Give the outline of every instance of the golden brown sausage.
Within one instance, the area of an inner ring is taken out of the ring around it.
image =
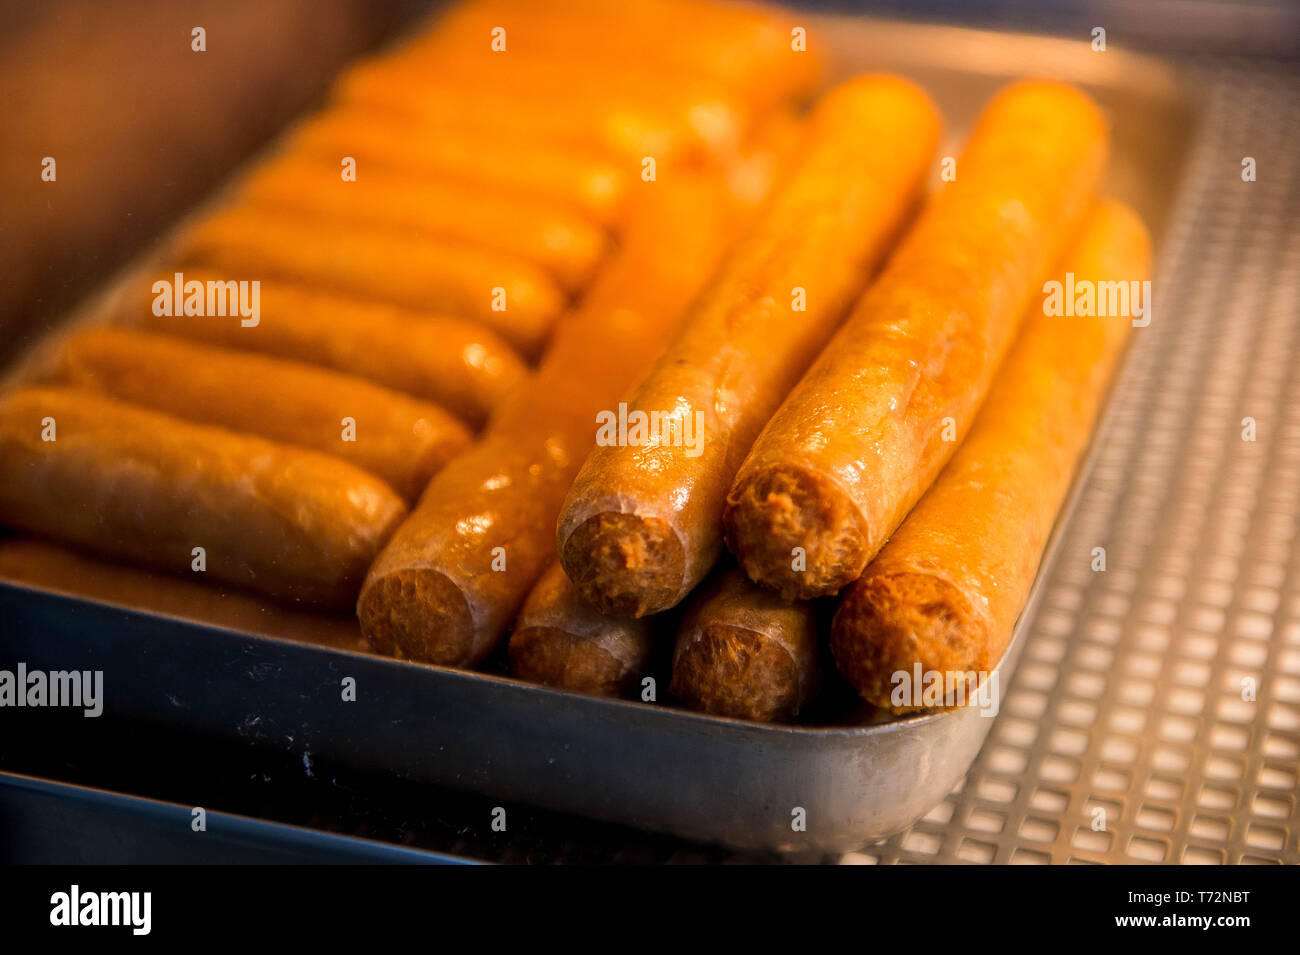
[[[230,587],[198,582],[204,575],[195,572],[193,581],[111,562],[42,540],[12,537],[0,539],[0,580],[137,610],[186,619],[231,630],[353,651],[365,649],[355,617],[311,611],[278,603]]]
[[[372,169],[390,169],[411,177],[461,182],[525,196],[544,197],[573,208],[605,227],[619,223],[631,182],[639,170],[612,161],[594,151],[491,132],[417,125],[346,106],[335,107],[307,121],[295,134],[288,146],[295,154],[330,159],[338,166],[346,156],[357,161],[358,181]]]
[[[257,321],[239,317],[234,308],[220,308],[227,314],[176,315],[171,307],[158,316],[153,307],[167,291],[153,292],[159,274],[151,272],[132,275],[120,286],[106,310],[114,322],[220,346],[314,364],[356,376],[439,405],[477,428],[526,372],[526,364],[502,338],[480,323],[443,315],[418,312],[388,304],[273,280],[260,280]],[[178,277],[169,273],[160,280],[195,291],[228,286],[226,276],[208,270],[188,269]]]
[[[470,247],[497,250],[544,268],[570,291],[583,287],[606,252],[607,236],[602,227],[547,199],[500,193],[481,188],[470,190],[453,181],[422,180],[381,168],[357,169],[356,180],[344,181],[339,164],[291,154],[274,159],[257,170],[241,185],[241,201],[259,209],[285,209],[338,224],[356,223],[416,232],[464,243]]]
[[[0,397],[0,523],[176,573],[190,573],[202,555],[207,578],[245,587],[279,599],[336,607],[350,605],[375,554],[407,512],[403,502],[385,482],[336,458],[174,418],[71,388],[22,388]]]
[[[527,63],[548,59],[574,71],[603,76],[616,69],[633,68],[665,77],[696,76],[718,83],[751,108],[761,110],[811,95],[821,78],[822,66],[817,43],[806,38],[801,51],[794,32],[799,24],[780,8],[755,4],[731,4],[681,0],[628,0],[615,4],[597,0],[566,0],[541,6],[508,0],[465,4],[438,18],[434,29],[414,39],[394,56],[441,65],[450,53],[469,60],[476,71],[508,68],[520,59]],[[505,54],[493,50],[493,29],[504,30]]]
[[[462,243],[379,228],[349,225],[236,207],[210,216],[181,236],[175,251],[181,265],[200,264],[239,280],[288,279],[420,310],[459,315],[485,323],[529,359],[539,355],[566,300],[563,291],[540,268],[501,253],[466,248]]]
[[[702,162],[730,155],[747,131],[751,115],[719,88],[704,82],[673,82],[671,78],[620,72],[601,76],[597,83],[576,78],[552,67],[520,76],[484,75],[473,81],[442,76],[436,67],[386,58],[355,66],[340,79],[334,94],[339,103],[408,119],[412,125],[489,132],[499,130],[509,137],[594,148],[638,170],[644,157],[653,157],[658,164]]]
[[[630,395],[617,438],[596,448],[586,461],[565,502],[557,534],[561,562],[585,598],[606,613],[639,616],[673,607],[709,572],[721,549],[721,511],[727,488],[754,436],[832,333],[919,196],[937,140],[939,119],[926,94],[905,80],[885,75],[869,75],[850,81],[828,95],[811,118],[803,152],[750,233],[733,250],[647,378]],[[658,414],[659,435],[635,433],[634,416]]]
[[[784,602],[778,595],[749,581],[740,570],[730,567],[693,597],[679,632],[673,655],[671,692],[693,708],[715,715],[767,722],[792,719],[813,696],[819,684],[818,661],[819,641],[814,610],[809,604]]]
[[[646,667],[654,644],[655,630],[661,628],[660,619],[606,616],[582,598],[557,562],[551,565],[530,594],[516,623],[509,644],[512,673],[521,678],[577,692],[615,696],[629,689]],[[766,118],[742,158],[725,172],[729,194],[746,215],[753,215],[788,166],[801,136],[802,123],[790,113],[777,113]]]
[[[408,501],[413,501],[435,473],[471,442],[468,428],[440,408],[356,378],[294,362],[187,342],[179,339],[107,326],[83,330],[58,343],[37,375],[42,379],[105,394],[193,421],[223,427],[332,454],[383,479]]]
[[[772,194],[776,185],[784,181],[791,172],[806,132],[804,119],[792,111],[784,110],[767,114],[756,124],[753,134],[726,168],[728,189],[738,202],[755,214]]]
[[[791,598],[831,594],[855,580],[952,454],[978,409],[1037,285],[1076,231],[1104,167],[1108,140],[1104,118],[1089,98],[1073,88],[1049,82],[1025,82],[1003,89],[986,108],[956,166],[956,178],[937,195],[842,329],[777,412],[749,452],[728,495],[726,520],[729,545],[750,577]]]
[[[839,667],[869,703],[898,710],[921,708],[925,701],[913,673],[938,688],[934,694],[967,692],[997,665],[1024,605],[1049,533],[1091,433],[1101,400],[1131,325],[1129,316],[1094,317],[1044,315],[1042,300],[1035,296],[1029,315],[964,443],[932,486],[843,599],[834,619],[831,645]],[[1149,269],[1149,241],[1139,218],[1122,204],[1111,201],[1099,205],[1054,278],[1073,272],[1079,290],[1088,281],[1099,291],[1105,281],[1140,284]]]
[[[609,406],[653,357],[673,323],[719,259],[732,228],[720,189],[713,181],[656,183],[643,192],[622,246],[580,307],[562,322],[555,343],[535,377],[524,382],[494,416],[479,443],[440,473],[370,571],[358,607],[364,635],[379,652],[454,666],[475,666],[494,648],[554,553],[555,517],[575,471],[593,441],[597,411]]]
[[[650,619],[609,617],[599,613],[581,598],[558,563],[552,563],[531,591],[515,623],[509,643],[510,672],[519,678],[575,692],[616,697],[630,690],[646,670],[653,648],[654,624]]]

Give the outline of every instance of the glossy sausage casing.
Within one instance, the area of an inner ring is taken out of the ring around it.
[[[1108,138],[1104,118],[1089,97],[1071,87],[1049,82],[1023,82],[1004,89],[986,107],[956,165],[956,178],[937,194],[842,328],[767,425],[746,458],[729,493],[726,516],[728,543],[750,577],[792,598],[832,594],[856,578],[952,454],[970,424],[1025,311],[1051,265],[1074,237],[1104,168]]]
[[[578,75],[607,76],[615,70],[639,69],[661,77],[699,77],[719,85],[743,104],[757,111],[810,96],[823,76],[818,42],[809,37],[799,50],[793,32],[800,24],[781,8],[752,3],[716,3],[705,0],[624,0],[618,4],[599,0],[560,0],[542,6],[518,0],[490,0],[465,4],[440,17],[433,32],[418,37],[395,55],[424,63],[439,62],[449,54],[471,61],[479,70],[508,69],[518,61],[525,70],[542,59],[559,60]],[[505,30],[506,58],[484,41],[497,28]]]
[[[357,65],[341,78],[334,94],[343,105],[406,119],[412,124],[489,132],[497,128],[512,138],[529,139],[600,151],[604,155],[637,168],[646,156],[660,163],[701,164],[728,157],[747,133],[751,115],[723,89],[709,82],[670,76],[617,73],[595,78],[576,76],[560,67],[511,77],[493,73],[476,73],[474,79],[444,76],[431,64],[384,60]]]
[[[471,433],[462,423],[438,407],[356,378],[295,362],[188,342],[181,339],[107,326],[74,333],[56,346],[41,373],[49,380],[102,393],[190,420],[244,432],[334,455],[382,478],[408,501],[413,501],[435,473],[470,443]]]
[[[557,562],[548,568],[527,598],[513,629],[508,647],[512,676],[575,692],[617,697],[631,688],[647,668],[653,649],[654,623],[648,618],[609,617],[600,613],[582,598]]]
[[[814,111],[791,173],[697,301],[649,375],[628,397],[628,414],[667,416],[681,436],[597,447],[587,459],[565,503],[556,537],[562,564],[585,598],[606,613],[639,616],[673,607],[709,572],[722,547],[721,514],[727,487],[755,435],[834,330],[918,199],[938,138],[939,118],[927,95],[908,81],[885,75],[867,75],[833,90]]]
[[[193,574],[194,548],[203,547],[207,578],[227,582],[281,599],[333,607],[350,605],[375,554],[407,512],[404,503],[385,482],[339,459],[216,428],[192,424],[89,392],[59,388],[23,388],[0,397],[0,523],[176,573]]]
[[[426,311],[455,314],[484,323],[530,359],[540,354],[567,299],[562,289],[540,267],[500,252],[466,247],[463,242],[368,225],[346,224],[242,206],[216,212],[181,235],[173,254],[181,265],[204,265],[234,280],[284,279]]]
[[[350,223],[405,230],[505,253],[543,268],[569,291],[583,287],[606,252],[608,238],[603,228],[571,210],[542,197],[523,196],[480,188],[468,191],[460,182],[421,179],[385,168],[359,168],[355,181],[343,181],[337,163],[290,154],[273,159],[251,174],[241,187],[241,201],[260,208],[281,208],[343,224]]]
[[[679,632],[673,655],[671,692],[692,707],[716,715],[767,722],[793,718],[813,696],[819,684],[819,638],[814,609],[810,604],[785,602],[778,595],[749,581],[743,573],[734,567],[721,572],[692,599]]]
[[[839,667],[869,703],[901,710],[920,708],[924,700],[896,694],[909,684],[895,674],[961,674],[980,682],[998,663],[1025,602],[1049,534],[1093,429],[1099,406],[1133,321],[1128,313],[1109,317],[1045,315],[1038,296],[964,444],[842,601],[832,627],[832,647]],[[1073,273],[1078,289],[1085,283],[1139,283],[1147,277],[1150,251],[1146,231],[1137,216],[1121,203],[1106,201],[1089,216],[1082,236],[1051,276],[1064,285],[1066,273]]]
[[[576,470],[595,438],[597,413],[611,405],[657,353],[675,320],[709,275],[731,234],[730,210],[714,176],[698,180],[656,184],[633,214],[623,245],[579,307],[561,323],[556,340],[536,375],[525,380],[493,417],[479,443],[448,466],[430,484],[418,506],[380,556],[368,576],[358,607],[364,635],[379,652],[454,666],[475,666],[496,646],[554,553],[555,516]]]
[[[292,283],[259,279],[259,315],[255,325],[229,315],[156,315],[152,309],[157,296],[151,289],[160,276],[159,272],[130,276],[108,306],[109,317],[119,324],[229,348],[308,363],[352,375],[441,406],[477,428],[528,370],[521,357],[498,335],[480,323],[439,314],[421,312]],[[228,282],[223,275],[204,269],[186,269],[182,274],[183,285]],[[174,284],[174,273],[160,277]]]
[[[339,164],[344,156],[357,161],[358,177],[372,170],[392,169],[412,178],[468,184],[470,190],[485,186],[506,193],[547,198],[576,210],[602,226],[610,227],[619,224],[632,180],[640,170],[607,158],[597,151],[494,132],[416,125],[387,115],[341,105],[307,121],[294,134],[289,147],[298,156],[315,156]]]
[[[190,580],[74,550],[49,541],[22,537],[0,537],[0,580],[8,581],[157,615],[182,618],[233,631],[358,652],[365,648],[354,616],[321,612],[320,608],[287,605],[228,585],[202,580],[206,575],[192,572]]]

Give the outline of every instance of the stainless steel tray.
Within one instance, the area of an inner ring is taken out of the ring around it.
[[[32,669],[103,669],[107,702],[103,721],[159,720],[203,734],[233,736],[352,765],[493,795],[503,804],[527,803],[742,848],[821,852],[854,849],[904,829],[949,793],[975,758],[993,722],[973,708],[857,725],[766,726],[704,716],[671,707],[576,696],[492,675],[398,662],[346,649],[237,630],[182,616],[156,614],[20,583],[0,581],[0,667],[22,660]],[[942,154],[954,155],[979,105],[1003,82],[1025,75],[1058,77],[1085,86],[1106,107],[1113,121],[1115,148],[1106,189],[1139,209],[1159,240],[1167,220],[1194,111],[1184,89],[1163,65],[1117,51],[1094,53],[1088,43],[810,15],[810,35],[831,47],[837,76],[868,69],[895,69],[920,81],[935,96],[950,125]],[[1051,539],[1038,581],[1045,577],[1099,443],[1096,437]],[[1039,596],[1037,583],[998,671],[1003,687],[1009,679]],[[349,676],[357,679],[357,702],[342,703],[339,682]],[[799,809],[807,822],[803,831],[791,825]]]

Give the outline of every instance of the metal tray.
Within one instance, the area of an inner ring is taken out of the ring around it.
[[[14,581],[0,581],[0,667],[23,661],[32,669],[103,669],[107,701],[98,733],[152,719],[202,735],[238,738],[303,754],[327,756],[350,766],[490,794],[506,806],[515,801],[747,849],[826,853],[857,848],[907,827],[950,792],[971,765],[993,723],[972,707],[941,714],[888,719],[867,714],[867,724],[769,726],[698,715],[672,706],[582,697],[486,673],[470,673],[374,657],[334,640],[328,647],[173,614],[155,613]],[[1019,76],[1050,76],[1081,84],[1096,96],[1113,120],[1114,153],[1105,189],[1139,209],[1159,242],[1170,209],[1195,112],[1184,86],[1161,64],[1119,51],[1093,52],[1087,42],[809,15],[810,35],[831,47],[835,76],[870,69],[896,70],[919,80],[934,95],[950,125],[941,154],[954,156],[978,107],[1000,84]],[[1010,677],[1060,539],[1100,442],[1096,436],[1051,538],[1031,597],[998,670],[1003,687]],[[356,678],[357,702],[341,702],[340,681]],[[800,808],[807,823],[802,832],[791,824]]]

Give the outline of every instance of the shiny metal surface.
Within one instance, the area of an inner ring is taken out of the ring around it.
[[[123,742],[132,724],[162,722],[201,737],[215,735],[302,754],[305,766],[314,759],[494,795],[506,806],[523,803],[742,848],[822,853],[858,846],[904,827],[951,791],[993,723],[973,707],[938,717],[916,717],[873,726],[837,728],[777,727],[710,718],[674,708],[565,694],[496,676],[447,670],[244,634],[0,583],[0,618],[7,622],[0,667],[103,670],[106,705],[93,730]],[[46,712],[14,710],[10,726],[15,734],[50,729]],[[339,687],[348,676],[356,681],[357,701],[343,703]],[[797,814],[808,820],[802,832],[792,826]]]
[[[32,666],[102,666],[119,688],[111,718],[167,720],[202,734],[221,734],[338,758],[358,766],[712,842],[809,853],[842,852],[898,831],[929,812],[910,832],[850,861],[986,857],[965,845],[994,846],[991,859],[1017,855],[1023,820],[1049,818],[1059,839],[1069,839],[1063,813],[1083,813],[1087,798],[1069,793],[1057,811],[1019,779],[1032,757],[1007,762],[996,755],[1031,733],[1046,780],[1062,790],[1048,744],[1078,746],[1077,738],[1045,732],[1032,710],[1053,667],[1090,647],[1087,633],[1072,649],[1058,611],[1093,581],[1079,581],[1078,548],[1109,529],[1106,540],[1147,532],[1142,511],[1096,525],[1096,491],[1127,465],[1114,458],[1142,432],[1132,397],[1152,399],[1153,363],[1168,350],[1177,312],[1166,306],[1166,318],[1141,334],[1117,393],[1129,396],[1101,451],[1101,471],[1080,508],[1077,524],[1060,521],[1053,547],[1067,555],[1059,572],[1039,575],[1042,614],[1025,613],[1012,652],[1033,632],[1027,663],[995,722],[971,710],[860,727],[766,727],[710,718],[668,708],[571,696],[489,675],[459,673],[240,634],[0,585],[0,615],[11,627],[0,647],[0,663],[22,658]],[[838,48],[843,69],[897,68],[930,88],[951,123],[945,153],[952,154],[980,102],[1005,79],[1028,73],[1059,76],[1089,86],[1114,117],[1116,152],[1107,189],[1137,206],[1157,233],[1157,303],[1189,262],[1172,257],[1170,241],[1187,243],[1189,206],[1173,203],[1196,112],[1173,73],[1119,51],[1102,59],[1080,43],[854,21],[819,21]],[[1011,786],[996,839],[971,836],[993,803],[984,779]],[[1134,588],[1137,571],[1113,551],[1110,580]],[[340,705],[336,688],[343,676],[354,676],[361,690],[356,704]],[[963,786],[959,783],[993,725],[998,735]],[[1178,465],[1168,437],[1157,448],[1167,469]],[[1207,146],[1200,145],[1196,167],[1205,175]],[[804,832],[791,826],[800,809],[807,820]],[[1060,580],[1073,581],[1073,596],[1062,596]],[[1112,624],[1097,631],[1113,640]]]

